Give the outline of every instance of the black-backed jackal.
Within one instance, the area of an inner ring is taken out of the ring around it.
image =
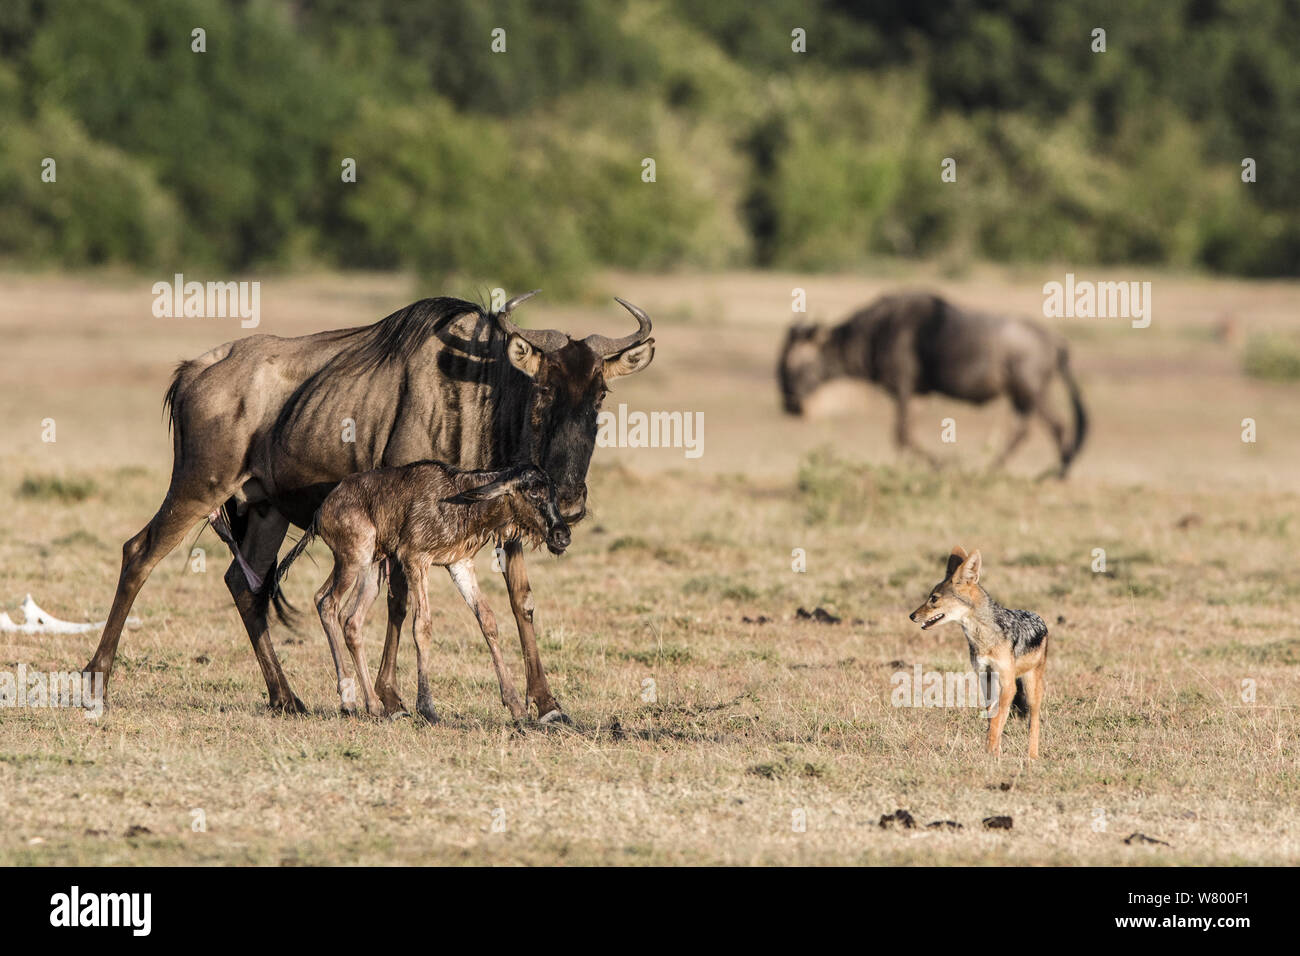
[[[1042,618],[1030,611],[1005,608],[995,602],[980,584],[981,556],[978,550],[970,554],[956,546],[948,559],[946,577],[933,588],[926,601],[909,616],[913,622],[921,622],[923,630],[942,623],[958,622],[968,641],[972,666],[982,693],[997,694],[997,708],[989,720],[987,748],[990,753],[999,753],[1002,732],[1013,702],[1021,709],[1027,709],[1029,717],[1029,758],[1037,758],[1039,749],[1040,708],[1045,688],[1048,629]],[[986,679],[989,674],[996,675],[996,683]]]

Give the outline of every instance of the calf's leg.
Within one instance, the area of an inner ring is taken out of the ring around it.
[[[417,713],[431,724],[436,723],[438,719],[433,703],[428,678],[431,649],[431,638],[432,626],[427,591],[426,565],[420,561],[405,564],[408,585],[414,595],[414,635],[417,657]]]
[[[365,617],[378,594],[379,588],[377,577],[371,567],[363,566],[357,576],[353,603],[344,625],[345,642],[352,657],[362,689],[367,713],[377,717],[383,714],[383,707],[372,683],[365,657],[363,628]]]
[[[337,688],[340,698],[340,708],[346,714],[354,714],[356,709],[355,681],[347,674],[339,638],[339,633],[336,592],[339,586],[339,565],[337,560],[330,576],[315,595],[315,602],[336,668]]]
[[[407,710],[397,690],[397,657],[401,633],[408,610],[408,583],[399,561],[389,559],[388,621],[384,646],[376,682],[376,691],[383,704],[385,717],[394,717],[406,714]]]

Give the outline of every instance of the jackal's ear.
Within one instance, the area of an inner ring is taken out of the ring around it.
[[[980,552],[976,550],[964,560],[955,578],[966,584],[978,584],[982,561]]]
[[[951,578],[956,570],[967,559],[967,552],[960,546],[954,546],[953,550],[948,559],[946,571],[946,576]]]

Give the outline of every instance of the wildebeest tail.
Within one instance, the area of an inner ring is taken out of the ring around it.
[[[1062,345],[1058,352],[1058,369],[1068,390],[1074,413],[1074,436],[1067,453],[1062,456],[1062,475],[1081,449],[1088,427],[1088,419],[1078,384],[1069,367],[1068,347]]]
[[[317,534],[316,518],[312,522],[282,561],[278,563],[264,582],[262,588],[256,596],[260,610],[264,613],[269,606],[273,606],[279,620],[287,626],[292,626],[297,612],[283,595],[281,584],[289,568],[306,549]]]

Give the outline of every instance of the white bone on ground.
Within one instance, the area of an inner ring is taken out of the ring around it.
[[[80,623],[60,620],[41,609],[28,593],[21,607],[24,615],[24,621],[21,625],[13,621],[6,612],[0,612],[0,631],[27,633],[82,633],[99,629],[105,625],[105,621]],[[137,628],[140,624],[140,619],[136,617],[127,618],[127,625]]]

